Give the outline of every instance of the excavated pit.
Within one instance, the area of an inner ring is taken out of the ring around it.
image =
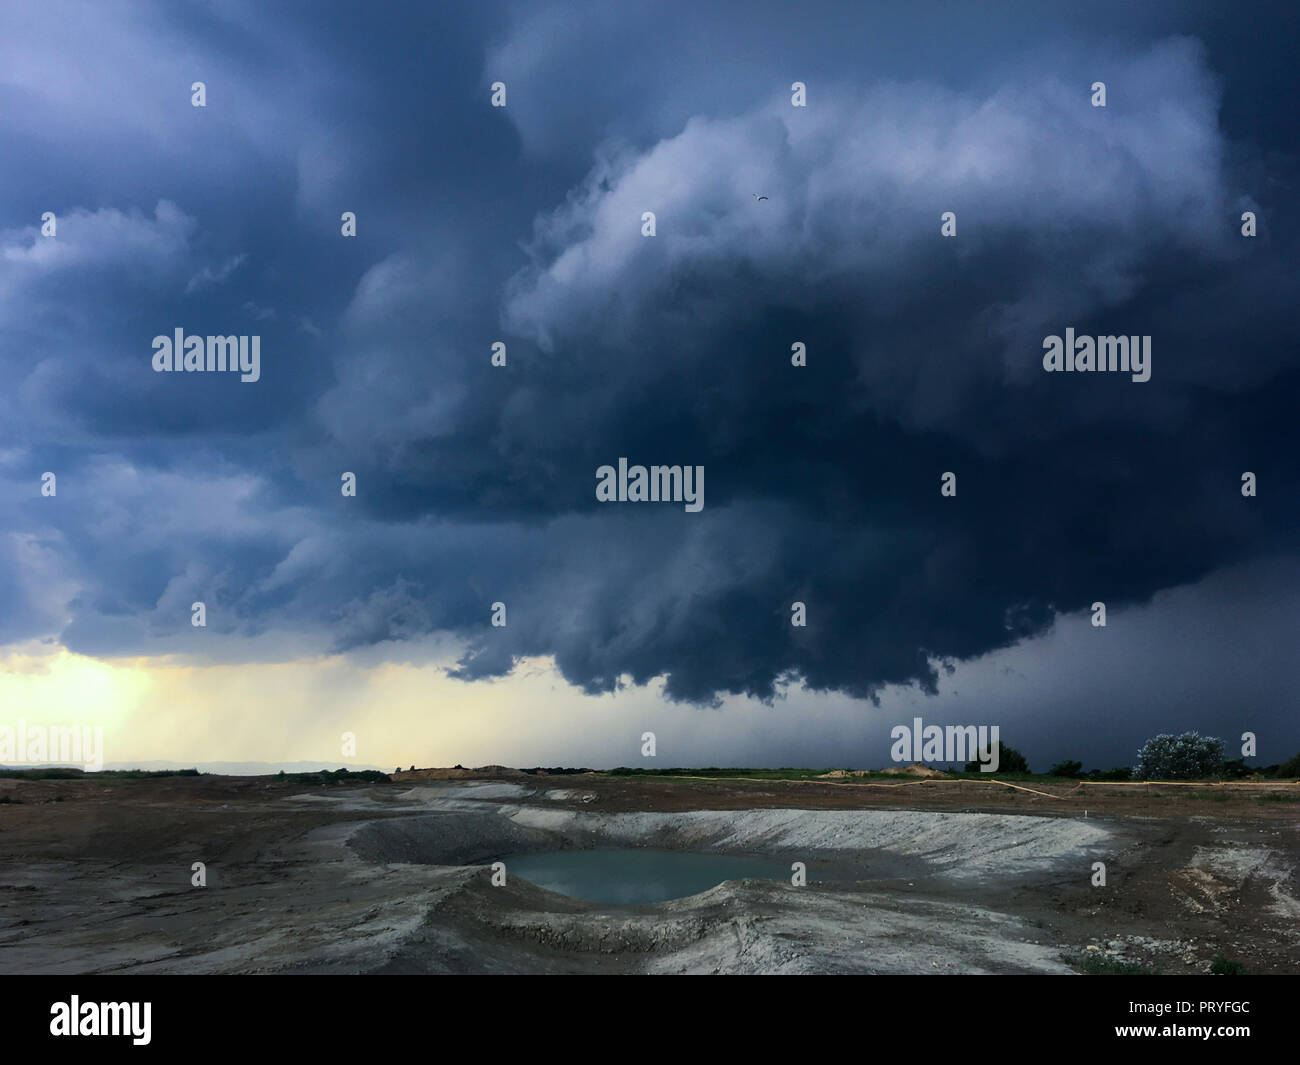
[[[1113,844],[1112,830],[1097,822],[1066,818],[936,811],[767,809],[602,813],[588,807],[543,805],[550,796],[512,784],[418,788],[402,796],[419,809],[400,816],[353,823],[346,832],[347,848],[368,869],[436,878],[437,898],[426,919],[391,951],[383,972],[884,972],[1068,972],[1056,948],[1001,908],[1007,894],[1034,883],[1086,882],[1090,861]],[[590,901],[540,887],[508,869],[520,856],[615,850],[740,857],[806,866],[807,886],[796,886],[789,878],[729,879],[691,895],[653,902]],[[505,859],[506,882],[494,882],[492,865]]]
[[[1110,832],[1098,822],[1012,815],[894,810],[841,811],[778,809],[602,814],[594,811],[447,799],[441,812],[371,822],[357,828],[348,842],[356,853],[367,861],[447,866],[487,866],[508,856],[572,850],[609,850],[635,848],[778,859],[785,863],[804,862],[810,882],[821,882],[931,878],[969,879],[1022,877],[1049,870],[1072,857],[1080,860],[1107,841]]]

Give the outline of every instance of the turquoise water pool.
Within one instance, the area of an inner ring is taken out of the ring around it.
[[[727,880],[752,879],[790,879],[790,862],[769,858],[644,849],[632,849],[574,850],[517,855],[503,859],[508,877],[518,877],[552,891],[588,901],[622,904],[649,903],[685,897],[703,892]]]

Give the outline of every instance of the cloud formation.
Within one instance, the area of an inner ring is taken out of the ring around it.
[[[876,699],[893,686],[943,697],[946,665],[1044,646],[1054,622],[1105,600],[1114,616],[1190,585],[1206,618],[1231,587],[1213,576],[1295,556],[1297,356],[1295,150],[1266,111],[1244,115],[1236,94],[1293,75],[1268,46],[1236,49],[1164,3],[1084,29],[1052,9],[1028,31],[1034,46],[999,47],[1002,25],[904,16],[857,55],[832,22],[735,26],[739,13],[658,7],[570,21],[535,7],[410,11],[364,27],[330,4],[311,25],[241,3],[200,17],[146,4],[128,21],[87,13],[69,40],[53,32],[59,13],[18,6],[4,16],[0,96],[27,102],[0,123],[0,158],[47,160],[16,174],[0,231],[0,549],[1,641],[51,640],[93,656],[176,655],[214,664],[336,653],[399,658],[437,651],[468,684],[507,674],[524,658],[550,657],[566,681],[589,694],[662,680],[664,697],[695,705],[801,689]],[[182,326],[188,334],[260,334],[261,381],[151,373],[150,338]],[[1042,373],[1042,338],[1065,331],[1152,336],[1152,380]],[[596,502],[596,468],[619,460],[706,468],[705,510]],[[105,41],[94,64],[64,75],[89,33]],[[502,77],[511,88],[504,114],[487,106],[487,84]],[[711,53],[738,31],[744,46],[719,66]],[[196,639],[188,609],[206,601],[210,627]],[[809,107],[790,107],[794,78],[809,82]],[[1259,213],[1259,237],[1240,236],[1241,211]],[[191,81],[208,83],[209,107],[190,107]],[[1088,105],[1093,79],[1107,81],[1109,106]],[[982,43],[937,57],[933,39]],[[42,211],[57,212],[58,238],[40,236]],[[339,235],[342,211],[358,213],[357,238]],[[39,495],[42,472],[58,472],[57,498]],[[1240,496],[1244,470],[1258,474],[1259,497]],[[792,602],[807,604],[808,627],[790,626]],[[90,90],[118,77],[113,107]],[[508,626],[489,625],[494,601],[508,604]],[[956,213],[957,237],[940,237],[942,212]],[[957,497],[939,495],[944,471],[957,473]],[[357,497],[340,496],[342,473],[356,473]],[[489,363],[495,341],[508,345],[507,367]],[[793,343],[806,344],[808,366],[791,366]],[[657,235],[641,236],[643,212],[655,212]],[[1263,683],[1245,704],[1275,699]]]

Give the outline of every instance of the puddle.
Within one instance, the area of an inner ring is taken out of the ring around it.
[[[751,879],[790,879],[790,862],[771,858],[711,854],[638,848],[632,849],[576,850],[526,854],[503,858],[508,876],[520,877],[548,890],[587,901],[620,904],[652,903],[698,894],[728,880]]]

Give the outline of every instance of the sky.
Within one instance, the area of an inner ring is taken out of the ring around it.
[[[1251,731],[1264,765],[1300,750],[1297,402],[1300,397],[1296,20],[1283,2],[1234,13],[1209,3],[779,4],[73,3],[17,0],[0,10],[0,721],[103,727],[107,761],[321,761],[375,765],[888,765],[891,728],[907,722],[992,725],[1038,769],[1071,757],[1093,766],[1129,765],[1149,735],[1196,730],[1223,738],[1231,756]],[[1044,340],[1073,333],[1150,337],[1150,374],[1045,372]],[[598,499],[599,469],[619,463],[703,468],[704,506]],[[154,338],[184,335],[260,337],[257,380],[226,372],[156,372]]]

